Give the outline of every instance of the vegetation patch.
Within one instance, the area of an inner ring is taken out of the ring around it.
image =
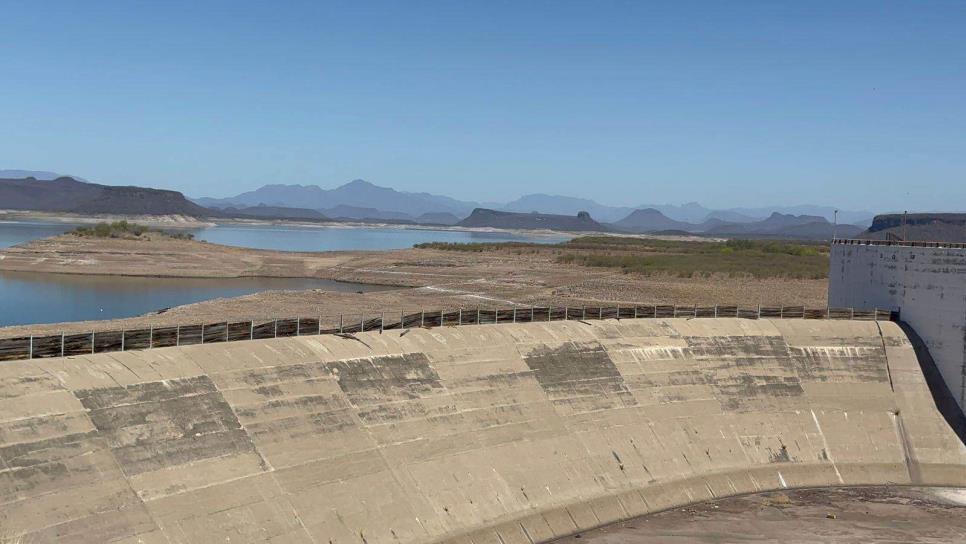
[[[121,238],[132,239],[141,238],[150,233],[159,234],[166,237],[178,239],[190,240],[194,238],[193,234],[185,232],[179,232],[165,231],[151,228],[122,220],[109,223],[103,222],[90,226],[81,226],[74,229],[70,234],[81,237],[100,238]]]
[[[684,277],[708,277],[718,275],[733,277],[819,279],[827,277],[829,262],[828,247],[824,244],[778,241],[736,240],[724,241],[663,240],[647,238],[604,236],[584,236],[557,244],[542,244],[522,242],[482,243],[435,243],[417,244],[417,248],[479,253],[483,252],[532,253],[545,254],[556,263],[601,268],[615,268],[627,273]]]

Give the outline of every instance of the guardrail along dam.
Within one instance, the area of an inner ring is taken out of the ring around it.
[[[211,542],[400,543],[536,543],[651,512],[719,497],[786,488],[894,484],[966,486],[966,447],[938,413],[910,341],[893,322],[676,318],[486,325],[300,337],[0,363],[0,538],[11,541],[161,543]]]

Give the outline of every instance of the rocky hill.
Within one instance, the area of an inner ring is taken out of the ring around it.
[[[690,232],[696,230],[697,226],[691,223],[673,220],[669,218],[658,210],[653,208],[635,210],[624,218],[612,224],[621,230],[637,233],[642,233],[672,230]]]
[[[507,212],[481,208],[476,208],[470,216],[458,223],[459,226],[468,227],[483,227],[513,229],[541,229],[580,232],[582,231],[599,232],[610,230],[590,217],[586,212],[581,212],[574,216],[533,213],[521,213]]]
[[[871,227],[857,237],[865,239],[902,239],[914,241],[954,242],[961,243],[966,242],[966,213],[915,213],[906,215],[903,228],[903,214],[887,214],[875,216]]]
[[[20,179],[0,179],[0,208],[4,209],[85,214],[146,215],[180,215],[199,218],[215,217],[221,214],[190,202],[180,192],[131,186],[112,186],[83,182],[70,177],[62,177],[47,181],[29,177]]]

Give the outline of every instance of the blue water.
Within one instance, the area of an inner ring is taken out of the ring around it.
[[[204,279],[97,276],[20,272],[0,272],[0,326],[118,318],[136,316],[170,307],[217,298],[240,296],[268,290],[320,288],[337,291],[366,291],[384,289],[384,287],[335,282],[329,280],[268,278]],[[214,227],[191,230],[199,240],[240,247],[293,251],[375,250],[407,248],[422,242],[481,242],[526,241],[554,244],[569,238],[564,236],[534,236],[500,233],[396,228],[324,227],[305,227],[262,225],[220,225]],[[32,222],[0,222],[0,249],[64,233],[76,227],[72,224]]]
[[[33,240],[58,235],[74,229],[78,225],[72,224],[33,222],[10,222],[0,221],[0,248],[5,248]]]
[[[195,235],[196,239],[219,244],[248,248],[306,252],[358,250],[383,250],[408,248],[418,243],[431,242],[495,242],[514,241],[544,243],[556,243],[567,240],[569,236],[554,235],[550,236],[532,235],[503,232],[478,232],[401,228],[335,227],[331,226],[319,227],[260,225],[218,225],[214,227],[184,230]],[[32,222],[0,222],[0,249],[38,239],[58,235],[74,229],[77,225],[71,224]]]
[[[318,279],[262,278],[219,278],[215,279],[100,276],[21,272],[0,272],[0,326],[119,318],[137,316],[175,306],[224,297],[235,297],[270,290],[324,289],[328,291],[352,292],[386,290],[392,287],[366,285]]]
[[[494,242],[517,241],[544,243],[555,243],[567,240],[570,236],[543,236],[519,234],[506,232],[478,232],[400,228],[332,227],[310,227],[259,225],[248,226],[240,225],[220,225],[214,227],[192,231],[197,239],[219,244],[251,248],[301,252],[359,250],[383,250],[408,248],[418,243],[431,242]]]

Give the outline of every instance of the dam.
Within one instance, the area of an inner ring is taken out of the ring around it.
[[[637,516],[710,499],[779,489],[892,484],[966,487],[966,448],[938,412],[909,337],[893,322],[714,318],[661,318],[461,326],[268,339],[14,361],[0,365],[0,541],[158,543],[229,542],[534,544]]]
[[[845,305],[859,309],[877,308],[898,311],[901,320],[911,327],[927,350],[960,411],[966,415],[966,244],[950,243],[837,240],[831,245],[829,284],[829,305]]]

